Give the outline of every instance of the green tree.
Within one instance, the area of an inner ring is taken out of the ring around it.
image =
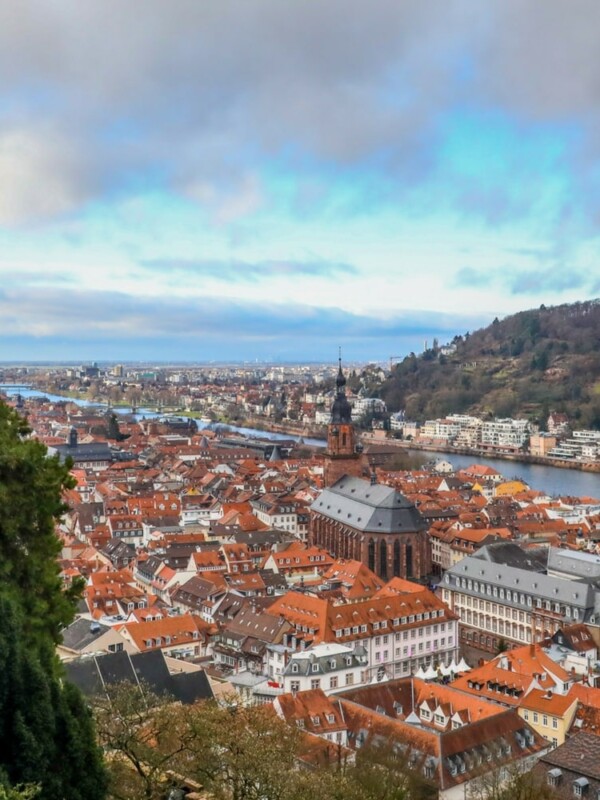
[[[0,800],[34,800],[39,797],[39,787],[34,785],[21,786],[12,787],[4,784],[0,784]]]
[[[64,591],[57,559],[62,549],[54,528],[67,509],[62,499],[62,491],[75,485],[69,473],[69,465],[60,463],[57,457],[48,458],[47,449],[42,443],[27,437],[30,432],[26,422],[13,410],[0,402],[0,596],[11,597],[23,610],[24,635],[30,640],[51,638],[54,643],[60,642],[60,629],[73,620],[76,599],[82,588],[82,582],[75,582],[71,589]]]
[[[124,438],[120,431],[119,424],[117,416],[114,412],[109,412],[106,417],[107,422],[106,425],[106,436],[108,440],[120,441]]]
[[[12,598],[0,597],[0,771],[11,786],[26,785],[40,787],[36,796],[43,800],[101,800],[105,795],[106,778],[100,749],[96,743],[92,717],[76,688],[60,681],[57,675],[53,642],[49,639],[36,647],[23,634],[22,613]]]
[[[67,508],[62,499],[63,491],[74,486],[67,464],[61,464],[57,457],[49,458],[45,445],[29,437],[30,431],[26,423],[15,411],[0,402],[0,782],[9,798],[16,792],[32,793],[35,789],[40,800],[101,800],[105,794],[105,776],[101,753],[96,744],[92,718],[77,689],[61,680],[61,672],[55,654],[55,646],[60,640],[62,627],[73,620],[76,599],[81,589],[81,581],[68,590],[63,589],[57,558],[62,548],[54,529]]]

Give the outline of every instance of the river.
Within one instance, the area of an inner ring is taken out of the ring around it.
[[[108,408],[107,404],[93,402],[88,400],[52,394],[34,389],[10,384],[0,384],[0,391],[9,396],[15,396],[19,394],[25,399],[29,397],[44,397],[53,402],[71,402],[79,406],[89,408],[97,408],[104,411]],[[229,432],[236,433],[251,438],[258,438],[281,441],[297,440],[299,437],[293,435],[237,426],[230,424],[226,424],[222,426]],[[137,409],[133,416],[137,419],[147,418],[174,417],[186,418],[186,414],[169,414],[162,412],[158,412],[143,407]],[[305,444],[316,447],[324,447],[326,443],[324,439],[301,437]],[[127,406],[112,407],[114,413],[132,415],[132,408]],[[215,427],[215,423],[206,422],[194,417],[199,430]]]
[[[600,474],[543,465],[530,464],[478,456],[418,450],[409,450],[409,452],[428,457],[432,459],[449,461],[455,468],[461,468],[476,463],[491,466],[508,478],[518,477],[531,487],[554,496],[562,495],[600,498]],[[83,407],[97,407],[106,409],[106,405],[94,403],[90,401],[49,394],[34,389],[16,388],[9,384],[0,384],[0,391],[13,396],[20,393],[24,397],[46,397],[50,400],[57,402],[69,400]],[[297,437],[284,434],[230,425],[226,425],[227,430],[249,437],[277,440],[289,440]],[[167,415],[148,409],[140,408],[135,415],[138,419],[144,417],[159,417]],[[317,447],[325,447],[325,441],[321,439],[302,438],[306,444]],[[131,407],[114,407],[116,413],[131,414]],[[210,424],[195,419],[199,429],[209,428]]]
[[[521,479],[533,489],[543,491],[552,496],[566,495],[580,497],[589,497],[600,498],[600,477],[598,473],[585,472],[577,470],[491,458],[477,455],[465,455],[452,453],[417,450],[407,450],[409,452],[449,462],[456,468],[463,468],[475,463],[489,466],[497,470],[508,479],[515,477]]]

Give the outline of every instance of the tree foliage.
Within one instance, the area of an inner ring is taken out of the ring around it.
[[[12,599],[0,598],[0,769],[10,786],[24,785],[39,787],[35,796],[43,800],[99,800],[104,797],[106,780],[100,751],[96,743],[92,716],[75,687],[61,682],[57,676],[53,644],[50,640],[36,648],[23,635],[20,611]]]
[[[521,312],[507,317],[469,335],[455,338],[456,352],[444,359],[432,349],[418,357],[412,353],[394,367],[391,375],[377,392],[385,401],[390,411],[405,409],[408,418],[420,421],[453,413],[471,413],[498,416],[523,416],[542,423],[550,410],[563,411],[576,420],[579,427],[600,428],[600,397],[597,390],[600,380],[600,301],[591,301]]]
[[[48,458],[46,446],[36,440],[27,438],[29,428],[23,419],[5,404],[0,403],[0,596],[9,597],[23,609],[24,634],[30,641],[52,639],[55,643],[59,641],[61,628],[73,619],[75,599],[82,587],[77,581],[70,590],[63,591],[58,560],[61,544],[55,532],[55,525],[67,509],[62,500],[62,491],[74,485],[67,465],[61,464],[57,458]]]
[[[323,761],[313,752],[315,739],[308,740],[303,732],[279,719],[271,706],[244,707],[206,702],[191,706],[181,706],[147,691],[142,694],[126,683],[110,690],[108,697],[99,699],[96,705],[97,724],[101,741],[110,754],[111,796],[114,800],[156,800],[167,795],[170,787],[176,788],[186,782],[200,786],[217,800],[392,800],[433,800],[437,795],[437,788],[417,770],[411,769],[405,754],[390,747],[363,748],[352,762],[344,748],[329,744],[333,757]]]
[[[511,768],[501,768],[490,772],[471,782],[466,797],[470,800],[553,800],[556,796],[553,790],[537,772],[525,769],[517,765]]]
[[[68,465],[48,457],[45,445],[28,437],[29,430],[24,420],[4,404],[0,404],[0,786],[7,797],[38,797],[42,800],[101,800],[105,795],[106,778],[100,750],[96,744],[92,715],[75,687],[63,682],[55,651],[62,626],[72,621],[79,584],[67,591],[63,590],[57,558],[62,547],[54,528],[67,508],[62,501],[63,490],[73,486]]]

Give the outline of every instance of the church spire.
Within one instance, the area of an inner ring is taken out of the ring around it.
[[[351,407],[346,397],[345,392],[346,379],[342,370],[341,351],[341,346],[339,352],[339,367],[336,381],[337,395],[331,409],[331,423],[340,424],[351,424]]]
[[[344,388],[346,384],[346,379],[343,373],[342,368],[341,345],[339,351],[339,367],[338,374],[336,380],[336,384],[338,396],[344,393]]]
[[[343,475],[359,476],[363,470],[360,457],[360,446],[356,442],[356,436],[352,420],[352,409],[345,392],[346,378],[342,369],[341,348],[340,348],[338,360],[339,364],[336,380],[336,393],[331,408],[331,416],[327,434],[327,447],[325,453],[325,462],[324,477],[326,486],[332,485]]]

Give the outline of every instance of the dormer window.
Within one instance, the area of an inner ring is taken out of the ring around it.
[[[320,717],[318,716],[313,716],[312,718],[312,722],[315,726],[319,726],[320,724]]]
[[[291,670],[293,673],[297,673],[299,671],[299,667],[297,663],[292,663],[292,667]]]
[[[314,663],[313,665],[312,663],[312,672],[315,673],[319,671],[319,667],[318,663]]]

